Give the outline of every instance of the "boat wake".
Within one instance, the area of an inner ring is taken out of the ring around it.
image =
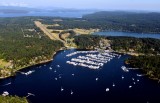
[[[8,83],[1,86],[6,86],[11,85],[11,82]]]

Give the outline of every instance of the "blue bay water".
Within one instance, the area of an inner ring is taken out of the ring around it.
[[[26,72],[30,70],[34,70],[36,71],[27,76],[18,72],[16,77],[0,80],[0,95],[3,91],[7,91],[11,94],[9,95],[27,96],[27,93],[32,93],[36,96],[29,96],[28,98],[31,103],[65,103],[63,102],[72,103],[116,103],[120,102],[127,103],[160,103],[160,85],[155,81],[151,80],[144,76],[139,78],[137,75],[142,73],[138,70],[131,70],[127,73],[122,70],[121,66],[125,65],[124,60],[131,56],[126,55],[122,55],[119,59],[117,57],[112,60],[106,64],[99,70],[91,70],[87,68],[66,64],[66,61],[83,54],[78,54],[74,56],[70,57],[66,57],[67,53],[68,54],[78,50],[72,50],[60,51],[54,56],[54,60],[52,62],[27,68],[20,72]],[[110,92],[106,92],[106,88],[110,88]],[[4,85],[11,82],[11,85]],[[62,87],[65,91],[60,91]],[[113,88],[113,82],[116,85]],[[133,87],[129,89],[130,84]],[[48,69],[51,67],[53,68],[52,70]],[[71,95],[71,91],[73,91],[73,95]],[[97,82],[96,78],[99,78]],[[124,79],[121,77],[124,76]],[[134,81],[136,84],[133,84]],[[132,79],[136,79],[133,81]],[[60,67],[56,66],[59,65]],[[54,79],[57,78],[57,80]],[[139,82],[136,81],[139,80]]]
[[[83,12],[85,11],[71,12],[58,12],[52,11],[54,12],[50,11],[46,11],[38,12],[31,11],[33,12],[25,13],[0,13],[0,17],[16,17],[31,16],[39,16],[54,17],[62,17],[77,18],[81,18],[82,16],[83,15],[93,13],[89,11]]]
[[[97,32],[93,34],[96,34],[106,36],[121,36],[130,37],[143,38],[151,38],[160,39],[160,34],[156,34],[142,33],[144,34],[140,33],[136,33],[126,32],[124,32],[110,31],[112,32],[105,31],[107,32]]]

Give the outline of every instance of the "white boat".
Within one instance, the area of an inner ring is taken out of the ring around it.
[[[2,95],[3,96],[8,96],[9,94],[9,92],[5,91],[4,91]]]
[[[138,77],[145,76],[142,74],[137,74]]]
[[[60,66],[61,65],[57,65],[58,69]]]
[[[106,88],[106,92],[109,92],[109,88]]]
[[[27,93],[29,94],[25,97],[34,96],[35,96],[35,95],[31,93]]]
[[[64,90],[61,86],[61,91],[65,91]]]
[[[58,78],[55,78],[55,80],[58,80]]]
[[[129,86],[129,88],[132,88],[132,86]]]
[[[115,87],[115,86],[114,82],[112,86]]]
[[[54,72],[56,73],[58,71],[55,70]]]
[[[72,74],[73,77],[75,74]]]
[[[129,70],[124,66],[122,66],[121,69],[125,72],[129,72]]]
[[[73,91],[71,89],[71,95],[73,95]]]
[[[96,80],[97,82],[99,78],[96,78]]]
[[[136,79],[132,78],[133,81]]]
[[[139,82],[139,80],[136,81]]]
[[[23,74],[27,75],[26,76],[31,74],[36,71],[34,70],[32,70],[27,72]]]
[[[124,76],[122,76],[122,79],[124,79]]]
[[[51,70],[52,70],[52,67],[48,68]]]

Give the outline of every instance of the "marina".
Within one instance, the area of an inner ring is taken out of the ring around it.
[[[97,52],[99,51],[80,51],[71,53],[66,55],[67,57],[71,57],[80,53],[83,53],[87,55],[83,56],[78,56],[77,58],[73,58],[69,61],[66,61],[67,64],[70,64],[75,66],[79,66],[86,67],[90,69],[101,69],[99,68],[103,67],[103,65],[109,62],[114,58],[116,57],[120,58],[121,55],[114,53],[110,52],[107,50],[106,50],[102,53]]]

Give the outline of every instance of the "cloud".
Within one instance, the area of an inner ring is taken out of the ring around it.
[[[27,7],[29,5],[27,3],[21,2],[0,2],[0,6],[14,6],[23,7]]]

